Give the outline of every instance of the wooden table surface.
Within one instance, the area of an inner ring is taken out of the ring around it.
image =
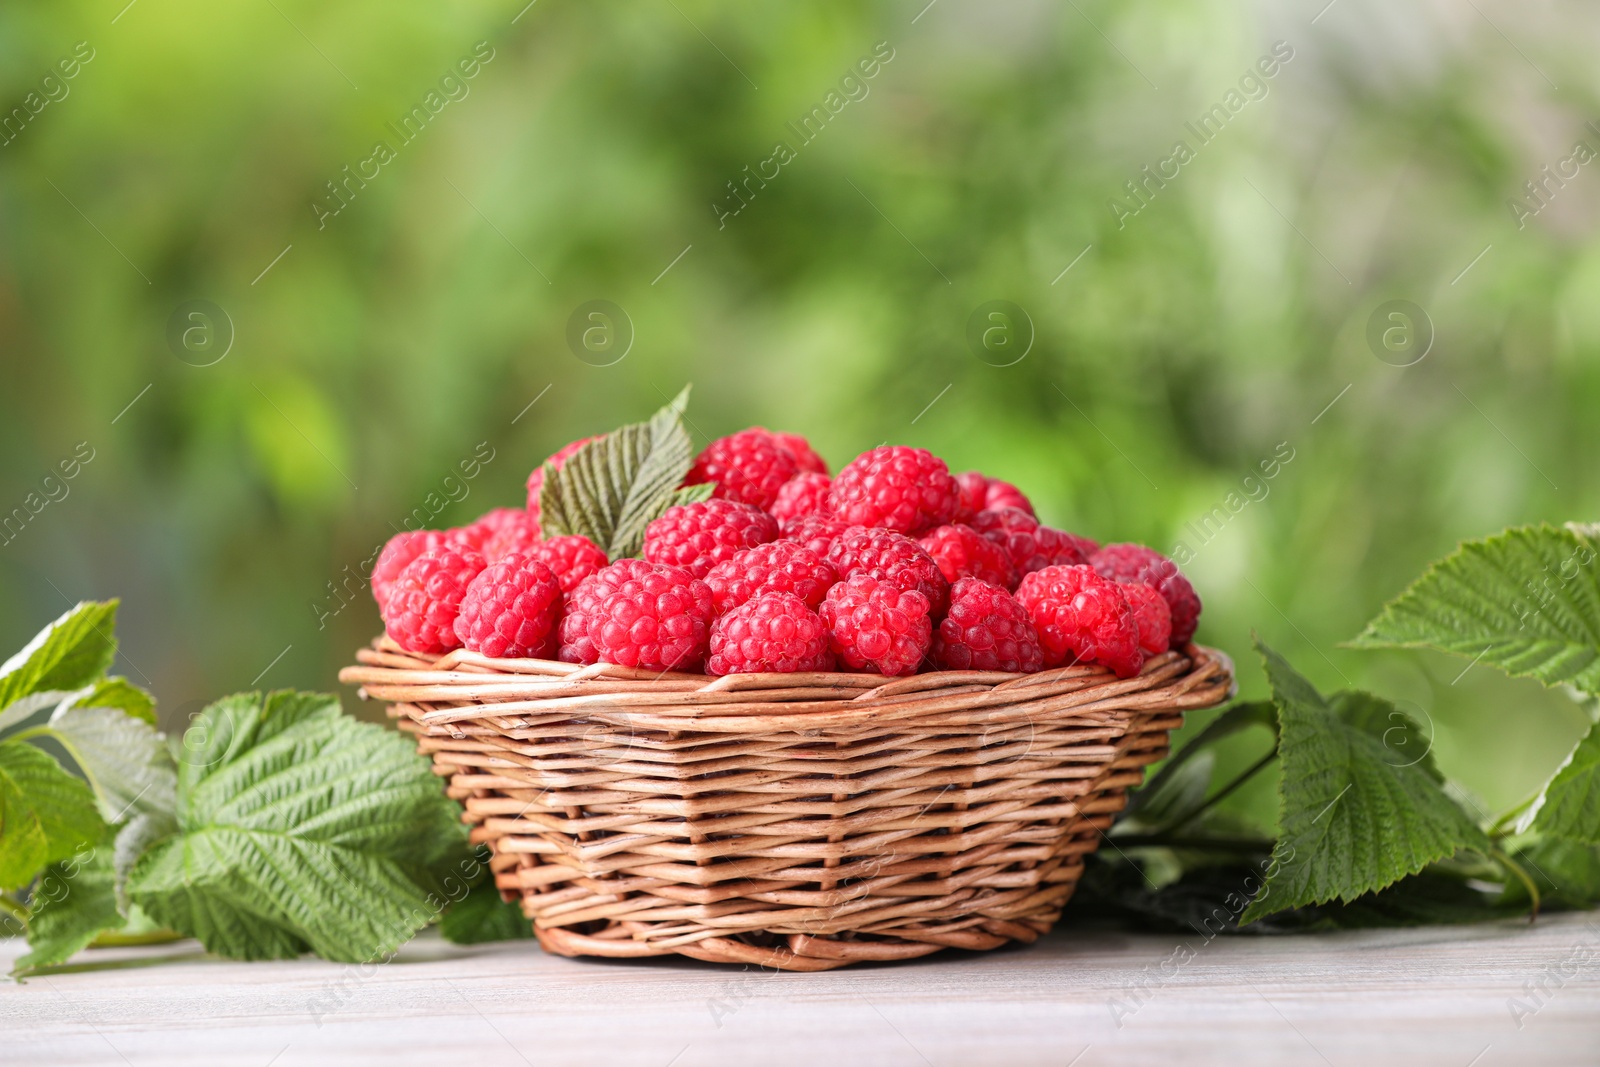
[[[311,960],[243,964],[207,958],[193,942],[142,949],[93,950],[54,974],[0,985],[0,1065],[180,1065],[286,1067],[319,1064],[697,1067],[701,1065],[1050,1065],[1054,1067],[1163,1064],[1498,1067],[1502,1065],[1600,1065],[1600,915],[1566,915],[1480,926],[1274,937],[1130,936],[1063,929],[1034,946],[813,974],[761,973],[674,959],[631,961],[570,960],[544,954],[530,941],[460,949],[425,935],[390,963],[360,968]],[[24,949],[16,941],[0,941],[0,968]]]

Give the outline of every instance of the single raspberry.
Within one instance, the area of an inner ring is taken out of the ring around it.
[[[1142,582],[1121,583],[1121,589],[1133,612],[1138,629],[1140,646],[1148,655],[1153,656],[1166,652],[1170,646],[1171,624],[1171,610],[1164,597],[1152,586]]]
[[[562,603],[562,589],[553,571],[533,557],[514,551],[484,568],[472,581],[462,599],[453,629],[464,648],[494,658],[549,658],[555,651],[555,630]]]
[[[535,468],[529,475],[526,483],[527,499],[526,509],[535,522],[539,521],[541,513],[540,496],[547,466],[559,470],[571,456],[586,444],[598,439],[598,435],[575,440],[565,445]]]
[[[886,675],[914,674],[929,650],[931,640],[930,603],[927,597],[915,589],[907,590],[862,572],[839,582],[829,590],[818,612],[828,627],[830,647],[849,670],[869,670]]]
[[[1005,550],[967,525],[952,524],[938,527],[919,538],[919,542],[934,560],[948,581],[953,583],[962,578],[975,577],[1009,590],[1015,587],[1018,575]]]
[[[479,533],[479,550],[491,564],[512,551],[527,551],[540,541],[541,533],[538,521],[523,508],[493,508],[463,530]]]
[[[886,581],[902,589],[916,589],[927,598],[935,619],[943,614],[948,602],[948,581],[939,566],[922,546],[910,538],[892,531],[859,526],[849,528],[833,540],[827,558],[842,579],[862,573]]]
[[[742,550],[774,540],[778,535],[778,521],[759,508],[725,499],[713,499],[685,505],[675,505],[647,526],[642,554],[648,562],[687,567],[696,578],[702,578],[716,564],[731,558]]]
[[[820,604],[828,588],[837,582],[838,575],[834,567],[808,548],[793,541],[780,540],[750,548],[714,566],[705,576],[705,580],[712,589],[716,611],[720,614],[745,603],[758,594],[782,592],[797,596],[812,610]]]
[[[832,516],[853,525],[879,527],[912,534],[952,521],[959,505],[959,487],[944,462],[923,449],[906,446],[882,446],[862,454],[845,466],[834,479],[829,496]]]
[[[760,593],[717,619],[711,630],[706,672],[715,675],[763,672],[794,673],[832,670],[833,656],[830,650],[828,629],[819,616],[800,598],[788,592],[768,591]]]
[[[781,486],[769,512],[785,527],[813,515],[827,515],[831,480],[827,475],[813,472],[801,472]]]
[[[1030,500],[1018,489],[1010,483],[988,477],[977,471],[968,471],[956,476],[961,496],[956,521],[968,523],[977,512],[1005,507],[1016,507],[1031,515],[1035,513]]]
[[[1089,562],[1100,575],[1121,582],[1141,582],[1151,585],[1166,599],[1171,611],[1171,646],[1186,645],[1193,637],[1202,608],[1201,601],[1193,587],[1169,558],[1150,548],[1138,544],[1122,543],[1106,545],[1091,556]]]
[[[973,670],[1033,673],[1043,669],[1043,655],[1037,632],[1025,608],[1004,588],[976,578],[967,577],[955,582],[952,588],[949,611],[933,634],[932,659],[939,668],[949,670]]]
[[[1016,571],[1018,578],[1046,566],[1083,564],[1087,562],[1086,548],[1092,552],[1094,543],[1069,533],[1040,525],[1034,517],[1019,508],[1009,507],[997,509],[985,509],[974,516],[971,525],[978,532],[1004,549]]]
[[[589,664],[596,662],[599,656],[588,634],[589,622],[599,611],[606,598],[619,589],[628,581],[650,574],[655,566],[641,559],[625,558],[601,568],[578,582],[565,598],[565,611],[559,627],[560,646],[558,656],[561,661]]]
[[[425,654],[443,654],[460,645],[454,626],[460,605],[470,584],[487,565],[481,555],[468,549],[447,545],[428,550],[405,566],[391,587],[382,613],[388,635],[404,649]]]
[[[528,555],[547,566],[555,575],[564,593],[571,593],[581,581],[607,565],[607,554],[587,538],[579,535],[566,535],[539,542],[527,550]]]
[[[800,470],[795,455],[774,441],[769,432],[758,428],[752,428],[712,441],[696,459],[682,484],[687,485],[716,482],[714,497],[766,509],[772,506],[782,485]]]
[[[570,602],[562,624],[560,658],[569,661],[569,636],[584,635],[598,661],[651,670],[698,670],[706,653],[714,610],[710,588],[684,568],[658,564],[624,567],[616,576],[623,580],[615,583],[607,573],[629,561],[619,561],[582,582]],[[583,595],[586,584],[597,583],[590,593],[608,589],[599,597]],[[574,657],[581,653],[573,639]]]
[[[1138,674],[1144,661],[1134,614],[1119,585],[1098,575],[1093,568],[1086,565],[1053,565],[1024,575],[1016,594],[1017,601],[1027,610],[1040,638],[1046,668],[1077,662],[1095,662],[1107,667],[1123,678]]]
[[[827,517],[814,515],[800,520],[784,528],[782,538],[802,544],[818,555],[826,558],[835,539],[851,527],[846,524]]]
[[[377,558],[370,578],[371,590],[381,612],[386,604],[393,584],[407,565],[424,553],[450,543],[445,531],[429,530],[408,530],[396,534],[387,542]]]
[[[788,432],[765,431],[779,447],[789,452],[795,459],[800,472],[811,472],[826,475],[830,472],[826,462],[812,447],[804,436]]]

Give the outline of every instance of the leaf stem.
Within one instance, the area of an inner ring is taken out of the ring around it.
[[[1195,810],[1178,822],[1164,829],[1163,833],[1171,833],[1186,827],[1200,816],[1239,788],[1277,757],[1278,750],[1275,744],[1266,754],[1221,789],[1201,803]]]
[[[186,935],[167,929],[161,929],[137,934],[126,934],[116,931],[104,931],[95,937],[89,947],[115,947],[138,946],[166,943],[183,939]]]
[[[25,926],[31,916],[30,909],[15,898],[9,894],[0,893],[0,911],[13,918]]]
[[[1491,848],[1490,855],[1523,884],[1530,896],[1531,908],[1529,919],[1530,924],[1537,920],[1541,904],[1541,896],[1536,884],[1522,867],[1500,848]]]
[[[1173,838],[1167,831],[1162,833],[1131,835],[1112,835],[1111,839],[1120,848],[1157,847],[1203,851],[1238,852],[1270,852],[1276,844],[1273,840],[1265,838],[1235,837],[1198,837],[1187,839]]]

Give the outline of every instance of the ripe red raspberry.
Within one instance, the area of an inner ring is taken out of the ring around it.
[[[1143,653],[1139,646],[1139,634],[1133,612],[1119,586],[1085,565],[1053,565],[1024,576],[1015,597],[1028,612],[1038,634],[1044,655],[1044,666],[1053,667],[1076,662],[1092,662],[1107,666],[1123,679],[1137,674],[1143,665]]]
[[[1032,516],[1035,512],[1030,500],[1018,489],[1010,483],[988,477],[977,471],[969,471],[956,476],[961,495],[956,522],[969,523],[976,512],[1004,507],[1016,507]]]
[[[685,505],[675,505],[647,526],[642,556],[649,562],[686,567],[698,578],[703,578],[712,567],[745,549],[774,540],[778,535],[778,522],[759,508],[725,499],[713,499]]]
[[[561,620],[559,631],[560,645],[558,657],[562,661],[589,664],[597,661],[597,653],[588,636],[589,620],[598,613],[606,597],[621,588],[624,583],[650,573],[654,565],[640,559],[624,558],[601,568],[578,582],[565,598],[565,613]]]
[[[786,528],[791,524],[813,515],[827,515],[831,480],[827,475],[811,472],[801,472],[781,486],[769,512]]]
[[[835,539],[850,527],[846,524],[830,518],[814,515],[789,525],[783,532],[783,538],[802,544],[821,557],[826,558]]]
[[[948,581],[953,583],[962,578],[975,577],[1009,590],[1015,586],[1017,579],[1016,571],[1004,549],[966,525],[953,524],[938,527],[919,538],[919,542],[935,561]]]
[[[1150,548],[1136,544],[1108,544],[1091,555],[1089,562],[1100,575],[1121,582],[1142,582],[1153,586],[1166,600],[1171,611],[1171,646],[1186,645],[1193,637],[1202,608],[1201,601],[1193,587],[1169,558]]]
[[[952,586],[949,612],[933,634],[932,659],[940,669],[998,671],[1017,673],[1035,673],[1043,668],[1043,655],[1037,632],[1027,612],[1016,599],[1003,588],[976,578],[962,578]]]
[[[449,539],[445,531],[427,530],[408,530],[396,534],[387,542],[377,558],[370,578],[371,590],[381,612],[386,604],[393,584],[407,565],[425,552],[449,544]]]
[[[527,496],[526,509],[535,522],[539,522],[541,511],[540,498],[546,465],[559,470],[572,455],[589,442],[598,439],[598,435],[575,440],[565,445],[532,470],[526,482]]]
[[[593,541],[575,534],[568,534],[563,537],[553,537],[546,541],[541,541],[528,550],[528,555],[545,565],[561,584],[561,591],[568,594],[578,587],[578,583],[606,565],[606,555]]]
[[[959,505],[959,487],[944,462],[923,449],[904,446],[883,446],[862,454],[845,466],[834,479],[830,494],[830,506],[834,517],[851,524],[885,528],[914,535],[952,520]]]
[[[706,672],[715,675],[763,672],[795,673],[832,670],[833,666],[828,630],[820,617],[797,596],[782,591],[769,591],[758,594],[717,619],[711,631]]]
[[[439,655],[458,647],[460,642],[454,630],[459,607],[471,582],[486,566],[483,556],[468,549],[447,545],[428,550],[405,566],[391,587],[382,613],[388,635],[403,648],[418,653]]]
[[[812,472],[826,475],[830,472],[827,463],[812,447],[806,438],[798,434],[784,432],[766,431],[771,439],[781,448],[789,452],[795,459],[800,472]]]
[[[795,456],[775,442],[767,430],[751,428],[711,442],[697,458],[682,484],[687,485],[716,482],[714,497],[766,509],[771,507],[781,486],[795,475],[799,469]]]
[[[549,658],[555,650],[555,629],[562,602],[562,590],[556,577],[547,566],[530,556],[515,551],[488,565],[473,579],[461,601],[453,629],[464,648],[495,658]]]
[[[714,611],[710,587],[680,567],[625,560],[601,570],[578,587],[570,601],[562,623],[560,659],[581,662],[580,633],[598,661],[650,670],[698,670],[706,653]]]
[[[1170,646],[1171,622],[1171,611],[1165,599],[1154,587],[1142,582],[1121,583],[1122,591],[1134,614],[1139,633],[1139,644],[1147,655],[1154,656],[1166,652]]]
[[[917,590],[927,598],[934,619],[942,615],[948,603],[948,581],[935,561],[922,546],[910,538],[892,531],[865,527],[851,527],[834,539],[827,558],[842,579],[861,573],[886,581],[902,589]]]
[[[1094,543],[1069,533],[1040,525],[1034,517],[1017,507],[981,510],[970,522],[973,528],[1005,550],[1019,578],[1043,567],[1057,565],[1075,565],[1087,562],[1087,552],[1094,550]]]
[[[906,590],[862,572],[831,587],[818,612],[828,627],[830,647],[845,667],[854,670],[869,670],[886,675],[915,674],[931,644],[930,604],[927,597],[914,589]]]
[[[541,534],[539,523],[525,509],[501,507],[490,510],[465,529],[477,535],[479,550],[491,564],[511,551],[526,551],[539,542]]]
[[[804,546],[792,541],[780,540],[750,548],[714,566],[705,576],[705,580],[712,589],[716,611],[721,614],[749,601],[752,597],[769,592],[783,592],[798,596],[812,611],[820,604],[828,588],[837,582],[838,576],[833,566]]]

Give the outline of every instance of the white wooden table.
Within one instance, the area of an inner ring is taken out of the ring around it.
[[[1062,930],[1032,947],[810,974],[762,974],[673,959],[615,962],[564,959],[543,954],[532,941],[461,949],[426,935],[383,966],[348,967],[311,960],[242,964],[206,958],[194,943],[87,953],[65,972],[0,986],[0,1065],[226,1065],[286,1067],[319,1064],[698,1067],[702,1065],[1071,1065],[1218,1064],[1483,1067],[1600,1064],[1600,913],[1480,926],[1281,937],[1130,936]],[[7,968],[22,946],[0,941],[0,965]]]

